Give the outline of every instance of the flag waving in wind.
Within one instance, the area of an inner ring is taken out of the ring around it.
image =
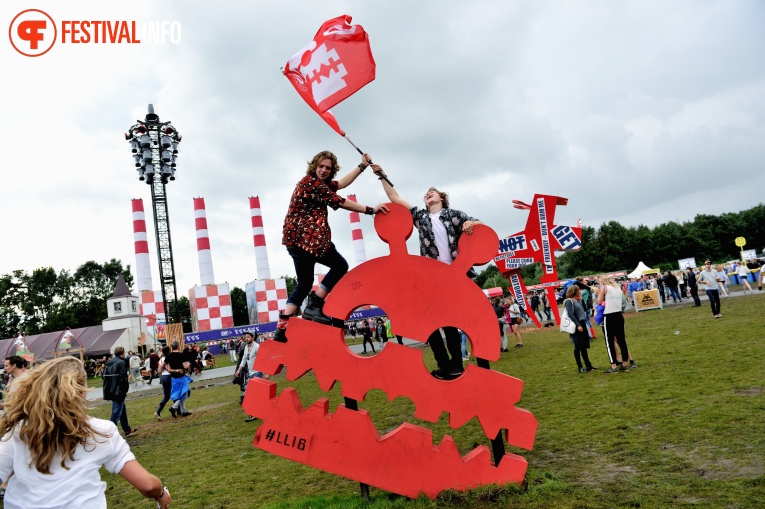
[[[350,96],[375,78],[375,64],[371,51],[367,34],[360,25],[351,25],[351,16],[343,15],[325,22],[318,31],[311,42],[289,59],[283,71],[296,90],[311,108],[315,111],[341,136],[346,136],[329,109]]]

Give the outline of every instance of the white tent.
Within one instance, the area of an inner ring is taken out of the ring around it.
[[[646,272],[655,270],[647,266],[646,266],[641,260],[635,270],[628,274],[628,278],[642,277]]]

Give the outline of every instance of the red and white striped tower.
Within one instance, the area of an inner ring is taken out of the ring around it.
[[[350,219],[355,260],[356,265],[363,263],[367,260],[361,225],[359,212],[350,212]],[[357,203],[356,195],[352,194],[347,197],[350,200]]]
[[[142,199],[132,199],[132,207],[134,238],[136,262],[137,292],[152,291],[152,279],[148,246],[148,242],[145,218],[145,214]]]
[[[204,198],[193,198],[198,255],[200,276],[201,285],[214,285],[214,277],[206,217],[206,212]]]
[[[263,222],[259,197],[249,197],[250,206],[252,231],[256,257],[257,280],[266,280],[271,279],[271,276],[264,232]]]

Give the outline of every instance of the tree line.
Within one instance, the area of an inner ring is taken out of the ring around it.
[[[626,227],[615,221],[604,223],[598,228],[586,226],[582,228],[582,246],[581,251],[566,253],[557,258],[559,279],[619,270],[633,270],[641,260],[651,267],[666,270],[679,268],[676,260],[693,257],[700,263],[707,258],[718,264],[740,257],[740,250],[734,243],[739,236],[747,238],[746,249],[762,250],[765,243],[765,203],[734,213],[725,213],[718,216],[703,214],[696,215],[692,221],[680,223],[672,221],[650,228],[646,226]],[[0,338],[11,338],[20,332],[29,335],[100,324],[107,316],[106,301],[113,293],[117,277],[122,274],[129,288],[134,282],[129,266],[114,258],[102,264],[94,261],[85,262],[72,273],[65,270],[57,272],[51,267],[38,268],[29,273],[20,269],[0,277]],[[248,321],[245,291],[233,286],[231,292],[235,326],[246,325]],[[477,281],[482,288],[502,287],[507,290],[507,282],[493,263],[479,274]],[[191,332],[191,318],[188,298],[180,295],[178,303],[183,332]],[[541,264],[536,264],[522,269],[521,273],[526,285],[538,284],[541,274]],[[295,287],[295,277],[281,276],[287,280],[288,294]],[[171,310],[174,303],[167,303]]]
[[[72,272],[65,270],[56,271],[53,267],[38,268],[30,273],[23,270],[16,270],[9,274],[0,275],[0,339],[14,337],[20,333],[26,336],[63,330],[67,327],[74,329],[101,324],[107,316],[106,300],[113,295],[117,279],[122,274],[128,287],[132,287],[134,281],[129,264],[124,266],[120,260],[112,259],[106,262],[87,261]],[[237,287],[231,287],[233,317],[235,326],[247,325],[249,321],[245,291]],[[192,332],[190,305],[188,296],[180,295],[177,302],[179,318],[185,332]],[[288,294],[296,284],[296,277],[281,276],[287,280]],[[168,309],[175,310],[175,302],[168,302]]]

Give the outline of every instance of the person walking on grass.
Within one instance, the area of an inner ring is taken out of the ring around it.
[[[171,399],[172,381],[171,376],[167,362],[167,357],[171,351],[168,346],[164,346],[161,351],[161,356],[158,363],[158,368],[160,383],[163,389],[163,398],[160,402],[155,412],[154,416],[158,421],[162,421],[161,413],[167,402]]]
[[[711,260],[706,260],[704,268],[698,275],[698,284],[704,287],[709,300],[713,315],[717,319],[721,317],[720,308],[721,306],[718,277],[716,270],[712,270]]]
[[[19,380],[5,402],[5,413],[0,423],[3,437],[0,441],[0,478],[9,479],[7,492],[3,501],[5,509],[50,508],[86,508],[103,509],[107,507],[105,493],[108,485],[101,480],[100,469],[120,475],[147,498],[153,499],[159,509],[168,508],[172,499],[160,480],[142,467],[135,457],[126,441],[119,435],[115,423],[86,415],[87,376],[82,362],[74,357],[66,356],[45,362],[32,369],[24,380]],[[115,356],[123,366],[120,371],[124,372],[124,383],[128,384],[123,358]]]
[[[240,372],[244,372],[243,381],[241,387],[240,405],[243,401],[245,393],[250,380],[254,378],[267,378],[263,373],[255,369],[254,365],[259,348],[259,343],[255,341],[255,335],[251,332],[244,332],[244,346],[242,349],[242,355],[241,360],[235,372],[235,376],[239,376]],[[247,416],[244,422],[251,422],[257,419],[255,416]]]
[[[515,348],[522,348],[523,346],[520,330],[520,325],[519,320],[521,317],[522,308],[517,303],[512,295],[510,295],[505,299],[506,319],[508,326],[509,332],[516,337],[516,343]],[[505,351],[509,351],[506,348]]]
[[[129,426],[128,416],[125,401],[130,385],[128,378],[127,367],[124,359],[126,350],[122,347],[115,347],[114,356],[107,362],[102,376],[103,382],[103,399],[112,402],[112,410],[110,419],[115,425],[120,424],[127,438],[138,430]]]
[[[597,367],[593,367],[589,359],[587,351],[590,345],[589,327],[587,321],[587,314],[582,304],[582,294],[580,288],[576,285],[571,285],[566,292],[566,299],[563,304],[570,319],[576,326],[575,331],[570,334],[570,338],[574,345],[574,356],[578,369],[578,373],[586,373],[598,369]]]
[[[748,266],[743,262],[738,265],[738,269],[737,271],[740,278],[742,282],[742,289],[745,295],[749,290],[749,292],[753,291],[747,279],[749,272]]]
[[[694,301],[694,307],[698,307],[702,305],[698,296],[698,288],[697,277],[691,266],[686,268],[686,276],[689,292]]]
[[[368,323],[366,320],[362,320],[361,329],[360,331],[363,338],[363,353],[367,353],[366,346],[368,342],[371,348],[372,353],[376,353],[372,339],[373,335]]]
[[[598,304],[605,304],[602,325],[605,343],[611,367],[603,373],[612,374],[621,371],[628,371],[630,367],[628,362],[629,354],[624,327],[624,318],[622,312],[622,298],[623,294],[618,284],[608,277],[602,276],[600,280],[601,285],[598,297]],[[616,346],[618,345],[621,355],[617,357]]]
[[[183,417],[191,415],[185,406],[185,401],[190,393],[189,386],[189,382],[193,380],[186,374],[186,370],[190,368],[190,364],[181,350],[179,341],[176,340],[171,343],[171,351],[166,357],[167,368],[171,377],[171,399],[175,402],[169,410],[174,419],[179,415]]]

